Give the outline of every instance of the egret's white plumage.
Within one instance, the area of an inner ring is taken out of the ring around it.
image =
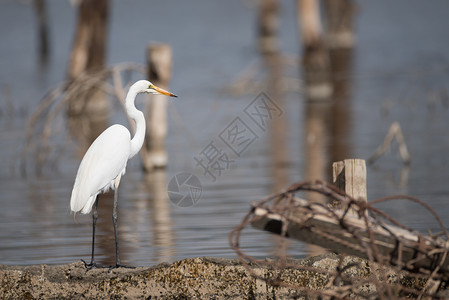
[[[70,204],[72,212],[86,214],[90,213],[97,199],[97,195],[111,189],[115,189],[114,206],[114,214],[116,214],[117,189],[120,182],[121,176],[125,174],[127,162],[130,158],[137,154],[143,145],[146,127],[143,113],[136,108],[134,103],[136,96],[140,93],[144,93],[161,94],[176,97],[176,96],[166,91],[155,86],[151,82],[144,80],[140,80],[133,84],[130,88],[126,97],[125,104],[126,110],[129,117],[136,122],[136,132],[133,138],[127,128],[121,125],[113,125],[107,129],[94,141],[85,154],[79,167],[72,192]],[[116,232],[116,215],[113,216],[115,234]],[[118,245],[116,239],[117,262],[119,262],[118,255]],[[94,229],[93,236],[95,233],[96,211],[94,217]],[[92,245],[92,266],[94,258],[93,251],[94,245]]]
[[[115,189],[114,182],[118,176],[124,175],[130,152],[130,145],[131,138],[129,130],[121,125],[113,125],[103,132],[92,144],[86,153],[79,167],[72,193],[71,202],[71,210],[74,212],[80,212],[84,214],[89,214],[98,194],[106,192],[110,189]]]

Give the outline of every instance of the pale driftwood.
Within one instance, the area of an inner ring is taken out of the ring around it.
[[[411,161],[411,157],[408,150],[401,128],[398,122],[394,122],[391,126],[384,140],[383,144],[378,147],[373,155],[369,158],[368,162],[371,164],[387,151],[390,148],[394,138],[396,138],[398,144],[399,150],[400,155],[404,163],[408,165]]]
[[[288,223],[284,216],[267,208],[261,207],[253,207],[255,220],[251,223],[253,227],[275,233],[330,249],[336,252],[354,255],[372,260],[374,255],[369,249],[376,252],[376,257],[382,257],[384,262],[388,261],[394,265],[400,265],[409,270],[425,269],[431,271],[441,264],[441,268],[447,269],[449,262],[447,255],[447,246],[443,241],[437,242],[433,239],[394,226],[372,222],[347,213],[343,210],[336,209],[331,212],[318,203],[311,203],[304,199],[294,198],[294,216],[290,215]],[[342,230],[342,219],[347,230]]]
[[[381,211],[372,206],[372,203],[379,203],[379,199],[368,204],[366,193],[366,168],[364,160],[356,159],[348,159],[333,164],[333,176],[336,186],[320,181],[301,183],[295,184],[284,192],[278,195],[271,196],[259,203],[255,203],[250,213],[252,217],[250,223],[257,228],[327,248],[339,253],[354,255],[384,264],[390,264],[411,271],[419,271],[426,274],[431,274],[429,279],[449,279],[449,260],[448,255],[449,250],[448,233],[436,212],[424,202],[410,196],[388,197],[392,200],[402,198],[418,203],[431,212],[442,228],[445,239],[437,236],[426,236],[408,228]],[[315,192],[329,199],[333,205],[298,198],[295,193],[299,191]],[[430,282],[426,289],[431,287]]]
[[[166,167],[168,158],[165,147],[165,140],[167,133],[167,99],[159,96],[158,97],[150,96],[153,98],[148,102],[147,109],[147,128],[145,140],[146,156],[143,162],[145,171],[150,171],[156,168]],[[150,44],[147,49],[148,79],[156,85],[164,89],[168,89],[169,82],[171,78],[172,60],[172,53],[170,45],[166,44]]]
[[[448,257],[449,247],[449,233],[437,213],[424,201],[408,195],[395,195],[374,200],[368,203],[356,200],[331,184],[321,180],[295,183],[280,193],[273,194],[252,204],[250,211],[245,215],[242,221],[229,235],[230,244],[235,250],[242,262],[253,264],[268,264],[282,275],[274,279],[284,284],[283,272],[291,268],[285,248],[286,239],[280,239],[276,246],[283,249],[276,260],[270,261],[255,258],[243,251],[244,242],[242,232],[248,225],[286,237],[308,242],[341,253],[341,257],[352,254],[366,260],[362,266],[367,276],[366,283],[375,286],[380,293],[374,298],[386,299],[399,299],[405,295],[414,295],[418,298],[441,296],[445,299],[445,294],[439,295],[445,287],[438,283],[449,281],[449,261]],[[442,233],[435,235],[424,235],[409,228],[374,206],[376,204],[396,200],[404,200],[416,203],[432,215],[441,228]],[[299,193],[307,198],[309,193],[318,193],[333,201],[342,203],[345,209],[340,209],[321,203],[299,198]],[[337,273],[329,282],[340,285],[344,281],[350,291],[359,291],[352,279],[344,279]],[[391,271],[395,274],[406,273],[407,281],[392,282]],[[380,276],[373,276],[373,267],[379,263]],[[349,214],[346,207],[353,207],[357,212],[356,216]],[[340,265],[336,272],[343,272],[346,267]],[[419,286],[412,287],[411,281],[419,282]],[[369,297],[358,294],[364,298],[373,298],[374,294]],[[370,216],[364,213],[369,210]],[[337,298],[345,299],[345,295]]]

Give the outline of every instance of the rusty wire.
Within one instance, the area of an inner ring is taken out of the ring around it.
[[[396,299],[405,295],[421,299],[430,297],[438,299],[437,291],[449,281],[448,252],[447,242],[449,238],[449,233],[435,210],[421,200],[407,195],[388,196],[367,203],[352,198],[331,184],[320,180],[294,184],[281,193],[272,195],[254,203],[239,225],[231,231],[229,238],[230,244],[236,252],[245,268],[255,277],[275,286],[282,286],[296,289],[299,294],[305,293],[340,299],[350,296],[363,296],[357,292],[359,287],[365,284],[374,284],[376,288],[376,298],[387,299]],[[336,244],[345,251],[338,251],[345,258],[345,253],[354,254],[368,260],[370,264],[379,266],[377,277],[374,272],[366,278],[347,276],[344,271],[349,267],[343,265],[342,258],[336,270],[324,270],[289,262],[285,249],[285,239],[294,233],[291,226],[308,232],[332,245]],[[253,225],[264,219],[273,218],[282,224],[278,233],[283,238],[280,247],[283,251],[277,260],[271,261],[257,259],[245,253],[241,248],[242,232],[248,225]],[[442,233],[438,235],[425,235],[413,230],[373,205],[384,202],[397,200],[412,201],[431,213],[441,228]],[[283,281],[280,274],[287,268],[294,268],[328,275],[328,282],[325,290],[315,290]],[[410,287],[395,283],[389,283],[387,274],[389,270],[406,275],[418,282],[425,282],[422,287]],[[317,193],[326,197],[329,203],[341,203],[340,208],[326,203],[313,202],[298,198],[298,192]],[[254,265],[263,265],[277,272],[277,276],[270,278],[255,274],[252,267]],[[394,247],[386,252],[376,240],[381,231]],[[335,224],[337,229],[332,230],[325,226],[318,226],[310,221],[322,218],[329,220]],[[402,255],[410,255],[409,259]]]

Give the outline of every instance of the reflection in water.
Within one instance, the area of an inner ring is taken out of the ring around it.
[[[351,140],[352,118],[351,83],[352,57],[352,49],[333,49],[329,51],[332,75],[331,76],[333,87],[331,121],[330,128],[331,132],[330,139],[330,158],[331,162],[340,161],[349,158],[353,158],[351,153],[352,145]]]
[[[370,165],[370,169],[373,171],[378,172],[382,174],[382,179],[387,183],[389,187],[399,189],[406,189],[408,185],[408,182],[411,169],[410,168],[410,164],[402,164],[400,168],[393,163],[388,164],[393,168],[386,170],[382,167],[375,165]]]
[[[273,100],[283,113],[281,118],[271,118],[270,131],[271,159],[272,157],[271,169],[274,182],[272,192],[276,193],[285,188],[289,182],[288,175],[287,125],[288,121],[285,112],[283,89],[283,58],[278,46],[279,8],[279,4],[277,0],[264,0],[259,4],[258,17],[258,35],[259,51],[268,74],[265,87]]]
[[[151,198],[149,199],[140,199],[138,203],[139,206],[145,206],[148,201],[152,207],[148,210],[142,210],[147,212],[151,211],[151,216],[149,216],[152,222],[151,227],[153,231],[153,238],[151,239],[152,245],[156,250],[155,256],[159,262],[171,261],[175,254],[174,242],[175,238],[173,230],[173,222],[171,218],[171,208],[168,197],[167,188],[167,174],[165,169],[157,169],[145,175],[145,181],[146,187]],[[144,221],[142,218],[140,221]]]
[[[266,67],[268,71],[268,84],[270,95],[283,113],[281,117],[277,118],[272,118],[270,125],[271,166],[272,178],[273,182],[272,189],[272,193],[277,193],[286,188],[289,182],[288,156],[289,157],[288,149],[287,130],[288,132],[287,119],[287,115],[285,111],[284,99],[281,85],[283,77],[282,58],[281,54],[277,53],[271,53],[263,56]],[[282,256],[285,252],[285,248],[291,243],[288,240],[280,238],[279,236],[272,236],[273,242],[273,254],[278,257]]]
[[[315,89],[306,87],[307,93],[305,105],[305,131],[303,144],[305,149],[305,180],[328,179],[329,172],[327,172],[329,164],[329,155],[328,150],[330,131],[329,121],[331,113],[331,98],[325,99],[323,93],[309,92]],[[316,193],[306,193],[305,196],[309,201],[324,203],[325,201],[323,195]],[[314,255],[318,255],[325,252],[323,248],[313,245],[308,245],[309,252]],[[305,72],[306,77],[311,72]],[[305,80],[307,85],[311,80]],[[315,94],[318,99],[311,97]]]
[[[439,38],[447,26],[443,5],[426,6],[426,16],[435,16],[435,22],[425,22],[425,18],[415,18],[423,13],[423,4],[414,1],[403,15],[402,5],[393,5],[388,1],[364,1],[356,31],[360,32],[359,46],[353,65],[357,78],[346,85],[345,99],[338,98],[340,87],[336,82],[345,78],[345,69],[335,65],[334,54],[330,51],[334,92],[323,156],[329,163],[358,154],[367,158],[383,139],[391,121],[400,121],[413,154],[412,172],[403,190],[397,188],[400,177],[395,158],[384,158],[368,170],[368,194],[370,198],[399,193],[418,195],[443,214],[447,212],[447,197],[449,132],[447,118],[447,74],[448,40]],[[0,100],[1,187],[0,234],[0,263],[15,264],[61,264],[90,258],[91,216],[77,215],[76,219],[70,216],[69,203],[70,193],[82,153],[77,158],[65,142],[73,139],[55,135],[54,144],[61,150],[56,171],[47,173],[47,179],[28,178],[24,180],[10,172],[26,134],[26,120],[48,88],[63,78],[67,55],[66,45],[70,45],[74,21],[73,8],[65,1],[52,1],[52,11],[57,12],[52,33],[57,39],[46,73],[35,67],[33,40],[33,19],[19,1],[9,1],[12,5],[3,5],[1,10],[3,25],[1,48],[5,54]],[[192,164],[192,157],[235,117],[242,112],[239,97],[220,94],[221,88],[252,58],[250,33],[254,23],[249,16],[252,12],[239,1],[211,1],[196,7],[189,4],[173,6],[170,1],[157,2],[163,12],[172,12],[173,22],[167,22],[166,13],[154,14],[151,21],[165,26],[157,28],[146,25],[133,27],[135,34],[129,35],[130,15],[134,21],[147,22],[147,1],[138,1],[130,8],[125,1],[116,1],[110,41],[110,63],[117,63],[123,58],[139,62],[147,42],[145,36],[161,37],[172,44],[175,54],[174,85],[183,97],[175,106],[181,110],[187,130],[167,136],[171,170],[183,170]],[[175,234],[172,240],[176,260],[195,255],[211,255],[219,257],[235,257],[235,252],[229,249],[227,235],[248,210],[249,203],[268,194],[267,185],[271,185],[279,168],[271,170],[273,158],[266,153],[267,144],[255,143],[250,154],[240,158],[238,166],[207,187],[203,198],[195,209],[172,209]],[[155,232],[152,228],[152,213],[147,189],[141,182],[141,170],[131,163],[119,193],[119,233],[126,264],[143,265],[157,263],[152,254]],[[284,95],[285,109],[282,118],[288,115],[289,159],[293,161],[288,170],[289,179],[304,180],[307,160],[303,143],[307,116],[314,108],[291,93]],[[112,199],[106,195],[101,200],[98,238],[98,259],[113,261],[114,243],[111,221]],[[424,232],[430,227],[434,231],[440,230],[419,210],[404,204],[385,207],[387,211],[408,225]],[[268,244],[266,233],[252,230],[247,244],[251,251],[262,257],[272,252],[276,244]],[[297,38],[284,31],[277,44],[287,52],[298,51]],[[438,93],[443,92],[441,102],[425,103],[427,93]],[[283,14],[282,30],[295,22],[291,13]],[[246,91],[260,92],[259,86],[242,79]],[[281,12],[294,12],[294,2],[284,1]],[[73,127],[74,134],[89,124],[80,119]],[[386,18],[379,18],[384,4],[393,9]],[[252,68],[247,74],[262,77],[260,68]],[[221,98],[226,98],[225,109],[214,109]],[[296,244],[293,253],[306,254],[305,248]],[[389,115],[382,115],[382,103],[389,103]],[[209,17],[213,21],[204,26],[204,18],[194,18],[195,14]],[[189,26],[185,34],[179,30],[180,22]],[[224,11],[233,15],[232,22],[222,16]],[[220,31],[221,43],[211,42]],[[127,49],[120,47],[124,41],[134,47]],[[410,46],[400,48],[399,41]],[[265,90],[272,100],[272,90]],[[400,15],[404,22],[393,20]],[[186,137],[185,131],[196,133]],[[203,177],[203,185],[210,178]],[[392,53],[386,56],[378,53]]]
[[[305,116],[305,124],[306,132],[304,141],[306,157],[306,178],[309,180],[320,179],[329,180],[331,172],[331,163],[351,157],[350,151],[351,147],[350,139],[351,135],[351,100],[349,76],[351,68],[351,50],[332,50],[330,56],[332,74],[324,76],[332,79],[331,83],[333,92],[329,97],[325,98],[320,95],[316,98],[312,97],[310,93],[306,99]],[[309,76],[310,72],[305,72],[305,76]]]
[[[271,174],[273,182],[272,187],[272,193],[278,193],[289,184],[288,163],[288,142],[287,137],[288,125],[287,115],[285,112],[284,97],[282,85],[283,81],[283,70],[282,53],[279,52],[278,45],[278,30],[279,17],[278,13],[279,9],[277,0],[263,0],[259,8],[258,25],[259,29],[258,33],[259,45],[259,50],[268,74],[266,82],[266,88],[269,93],[271,98],[283,113],[281,117],[277,118],[271,118],[269,137],[270,142]],[[273,248],[272,251],[274,256],[279,257],[285,253],[285,248],[290,244],[288,240],[283,239],[278,236],[271,236]]]
[[[305,176],[307,180],[321,179],[330,181],[332,162],[345,159],[350,157],[349,149],[351,148],[349,143],[351,118],[349,76],[351,68],[351,50],[332,50],[329,55],[330,67],[326,68],[319,64],[317,69],[317,55],[323,55],[323,53],[314,53],[310,51],[305,51],[304,70],[306,89],[305,126],[305,138],[304,142],[305,152]],[[322,195],[314,193],[307,193],[306,197],[311,201],[324,203],[325,199]],[[321,248],[314,246],[310,246],[310,252],[316,255],[323,252]],[[326,95],[327,91],[333,92]]]
[[[28,201],[28,204],[31,209],[30,209],[36,217],[37,219],[44,215],[50,215],[54,214],[55,210],[54,200],[53,193],[54,195],[53,187],[51,183],[45,184],[45,190],[42,183],[38,185],[30,183],[28,186],[30,188],[26,190],[28,195],[27,199],[33,201]]]
[[[325,179],[326,181],[329,177],[329,172],[327,172],[329,165],[329,143],[330,129],[331,101],[307,101],[305,111],[305,139],[304,143],[305,149],[305,154],[306,158],[305,163],[306,168],[305,173],[306,180]],[[315,193],[311,193],[310,197],[320,197],[322,196]]]
[[[270,126],[270,136],[271,154],[272,164],[271,162],[272,177],[274,181],[272,189],[272,193],[277,193],[286,187],[289,183],[288,166],[288,157],[289,157],[287,140],[288,126],[287,127],[288,120],[285,111],[284,98],[282,90],[282,81],[283,77],[282,58],[279,53],[272,53],[274,54],[264,55],[264,60],[268,73],[268,81],[267,79],[270,94],[272,98],[281,110],[283,113],[281,118],[272,118]]]

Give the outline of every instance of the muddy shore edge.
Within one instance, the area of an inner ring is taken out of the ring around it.
[[[253,277],[237,259],[223,259],[206,257],[185,259],[171,264],[166,263],[150,267],[107,269],[108,268],[93,269],[87,272],[82,262],[76,262],[65,265],[49,266],[45,265],[19,266],[0,265],[0,299],[96,299],[100,298],[133,299],[137,298],[152,299],[232,299],[236,298],[253,299],[282,299],[288,297],[306,296],[303,290],[297,289],[303,287],[319,291],[326,288],[330,277],[326,274],[293,268],[287,268],[282,271],[282,280],[298,288],[272,286],[264,281]],[[328,270],[335,270],[339,263],[340,257],[331,253],[294,261],[295,264]],[[365,260],[354,257],[345,257],[345,265],[355,265],[346,270],[348,276],[360,278],[366,278],[374,271]],[[278,271],[266,267],[253,265],[252,270],[265,278],[273,278]],[[368,295],[375,293],[375,285],[365,284],[362,293]],[[407,277],[398,273],[391,276],[392,280],[398,282]]]

